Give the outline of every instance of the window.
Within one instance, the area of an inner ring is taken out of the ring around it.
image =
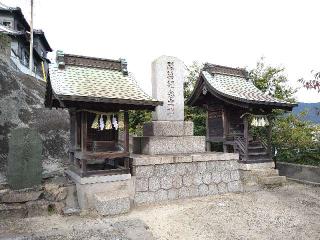
[[[12,28],[11,22],[7,21],[3,21],[3,25],[7,27]]]

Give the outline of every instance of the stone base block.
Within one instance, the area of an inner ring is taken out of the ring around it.
[[[109,176],[98,176],[86,177],[82,178],[77,175],[70,170],[66,172],[76,184],[77,195],[79,206],[81,210],[95,209],[95,202],[94,198],[95,194],[107,194],[109,193],[114,195],[117,191],[123,192],[127,192],[129,196],[133,198],[134,192],[133,183],[130,174],[115,175]]]
[[[187,121],[151,121],[153,122],[146,123],[144,124],[143,129],[143,136],[192,136],[194,127],[193,122]]]
[[[197,153],[201,153],[205,152],[205,136],[179,136],[171,137],[157,136],[152,137],[134,137],[134,146],[133,152],[136,154],[147,154],[151,155],[166,154],[174,154]]]
[[[128,193],[127,193],[123,191],[114,191],[116,192],[104,193],[94,194],[95,207],[98,213],[103,216],[109,216],[127,213],[130,209],[130,199]]]

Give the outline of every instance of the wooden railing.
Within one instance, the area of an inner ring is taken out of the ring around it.
[[[238,151],[240,155],[240,159],[243,160],[243,157],[245,157],[248,150],[246,146],[246,139],[244,137],[240,136],[235,136],[234,138],[234,142],[236,146],[235,146]]]

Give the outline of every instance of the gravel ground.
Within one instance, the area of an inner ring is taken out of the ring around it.
[[[257,239],[320,239],[320,187],[291,183],[283,187],[251,193],[216,195],[208,197],[176,201],[172,203],[153,206],[136,208],[128,214],[112,218],[86,217],[73,216],[69,217],[55,216],[24,219],[13,221],[0,221],[0,239],[88,239],[92,240],[107,239],[129,239],[133,240],[154,239]]]

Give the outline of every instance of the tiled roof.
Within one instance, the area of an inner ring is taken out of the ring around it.
[[[152,98],[143,91],[121,68],[121,61],[111,60],[105,60],[78,56],[70,55],[65,58],[65,66],[60,68],[55,64],[51,64],[49,68],[50,74],[50,80],[53,92],[63,100],[71,97],[75,99],[79,98],[84,99],[95,99],[100,101],[117,103],[117,101],[125,102],[126,100],[136,102],[138,103],[147,101],[153,105],[159,105],[158,101]],[[93,65],[97,63],[96,67]]]
[[[202,75],[213,90],[219,94],[232,99],[245,102],[268,104],[286,104],[290,105],[291,103],[278,99],[264,93],[256,87],[254,85],[251,81],[247,79],[243,76],[237,75],[230,75],[218,73],[211,73],[207,71],[202,71]]]

